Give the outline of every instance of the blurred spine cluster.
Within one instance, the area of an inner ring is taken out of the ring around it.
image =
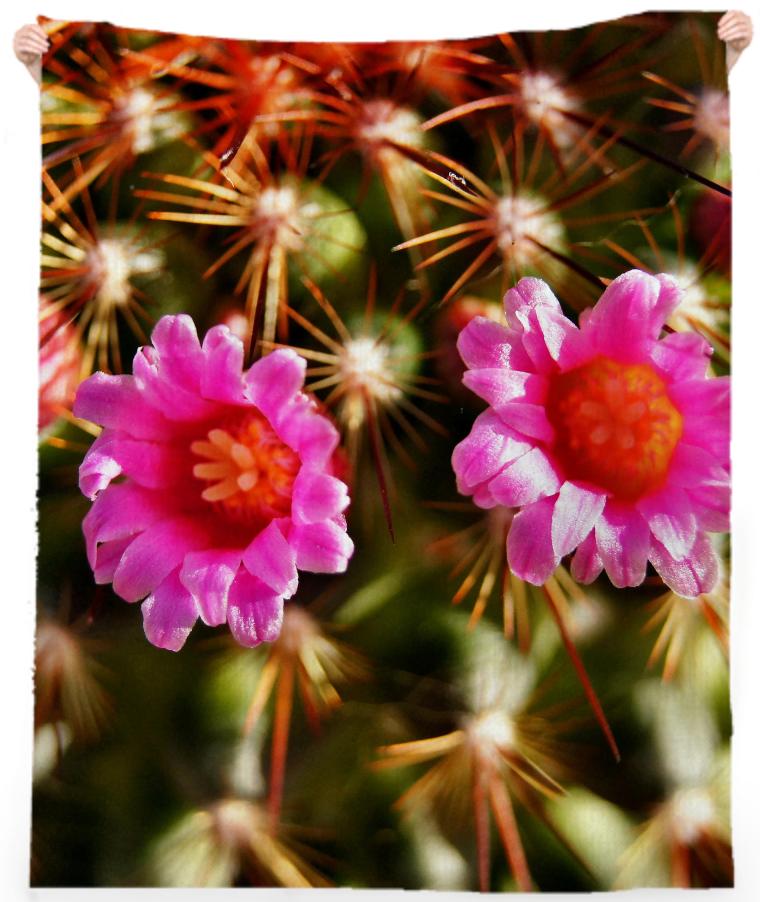
[[[431,43],[339,44],[269,43],[123,30],[110,25],[41,20],[50,40],[42,87],[43,194],[40,299],[40,483],[32,880],[35,885],[327,886],[553,891],[731,885],[728,664],[729,550],[727,539],[727,378],[730,362],[730,170],[724,61],[713,15],[651,13],[573,30]],[[662,488],[642,539],[628,508]],[[583,358],[580,346],[612,334],[609,357]],[[685,399],[676,411],[652,362]],[[610,319],[625,303],[641,328]],[[701,415],[705,435],[689,437]]]

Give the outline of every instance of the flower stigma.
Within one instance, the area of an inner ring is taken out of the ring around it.
[[[595,484],[619,498],[632,501],[657,488],[664,482],[672,456],[682,433],[682,417],[669,398],[663,381],[649,364],[626,364],[601,356],[575,369],[552,376],[547,403],[547,416],[556,432],[554,449],[569,478]]]
[[[279,439],[262,414],[257,411],[250,411],[241,423],[225,428],[215,427],[208,432],[207,439],[194,441],[190,450],[204,461],[193,465],[193,476],[209,484],[201,493],[202,499],[210,503],[219,503],[225,514],[235,521],[248,523],[252,520],[266,520],[287,515],[290,509],[293,484],[299,468],[298,456]]]

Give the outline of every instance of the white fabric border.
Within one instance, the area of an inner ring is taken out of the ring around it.
[[[7,308],[0,358],[0,393],[3,415],[1,541],[3,567],[0,671],[2,727],[0,889],[5,900],[57,898],[63,900],[157,899],[230,899],[229,891],[139,890],[28,890],[30,812],[35,554],[37,328],[39,149],[37,88],[11,52],[12,32],[38,15],[80,20],[109,20],[120,26],[252,39],[309,40],[365,40],[469,38],[501,31],[570,28],[646,10],[690,10],[701,7],[697,2],[622,2],[618,0],[578,0],[563,6],[542,2],[512,4],[505,0],[382,0],[378,3],[337,0],[197,4],[132,0],[118,5],[90,0],[9,0],[0,12],[0,77],[4,88],[0,116],[2,263],[6,276],[0,300]],[[758,696],[760,680],[760,579],[757,513],[760,509],[758,423],[760,300],[754,268],[760,191],[758,175],[759,122],[756,91],[760,81],[760,12],[756,1],[742,6],[755,20],[756,42],[742,57],[731,76],[734,215],[733,329],[734,333],[734,447],[732,667],[732,704],[735,721],[733,795],[737,889],[690,892],[686,900],[754,900],[760,897],[760,862],[756,842],[760,796]],[[409,893],[348,890],[259,890],[245,891],[248,898],[286,900],[406,900]],[[681,898],[683,891],[633,890],[621,897],[636,902]],[[438,902],[475,899],[473,895],[424,892],[411,897]],[[574,899],[570,894],[545,894],[542,899]]]

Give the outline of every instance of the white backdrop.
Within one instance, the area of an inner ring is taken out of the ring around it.
[[[230,891],[28,890],[30,812],[35,555],[37,308],[40,152],[37,87],[11,53],[12,32],[41,13],[54,19],[109,20],[120,26],[234,37],[291,40],[362,40],[473,37],[507,30],[573,27],[651,9],[721,9],[687,2],[576,0],[560,7],[547,1],[515,4],[493,0],[382,0],[378,3],[341,0],[194,4],[132,0],[118,4],[85,0],[47,0],[43,8],[27,0],[6,0],[0,15],[0,229],[0,266],[6,273],[0,292],[5,331],[0,340],[0,544],[2,564],[0,590],[0,794],[0,891],[4,899],[37,899],[54,894],[65,900],[127,898],[229,898]],[[760,898],[760,864],[757,847],[760,799],[760,732],[758,725],[760,678],[760,339],[760,175],[760,34],[731,75],[734,242],[733,332],[734,336],[734,457],[732,633],[732,703],[735,720],[733,793],[737,890],[690,891],[689,900],[755,900]],[[245,892],[255,898],[302,899],[326,898],[379,899],[377,892],[344,890],[261,890]],[[678,898],[683,891],[631,891],[623,898],[638,902]],[[760,9],[756,2],[743,5],[760,32]],[[461,894],[418,893],[436,902],[465,897]],[[382,899],[404,900],[409,894],[382,892]],[[566,894],[550,894],[549,899],[576,898]]]

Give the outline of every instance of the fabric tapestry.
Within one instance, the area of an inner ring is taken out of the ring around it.
[[[387,887],[485,891],[597,891],[646,886],[731,887],[729,623],[731,188],[725,46],[716,36],[717,13],[648,13],[573,29],[432,42],[280,43],[140,31],[105,24],[40,20],[49,37],[41,88],[43,161],[40,320],[38,593],[31,882],[35,886]]]

